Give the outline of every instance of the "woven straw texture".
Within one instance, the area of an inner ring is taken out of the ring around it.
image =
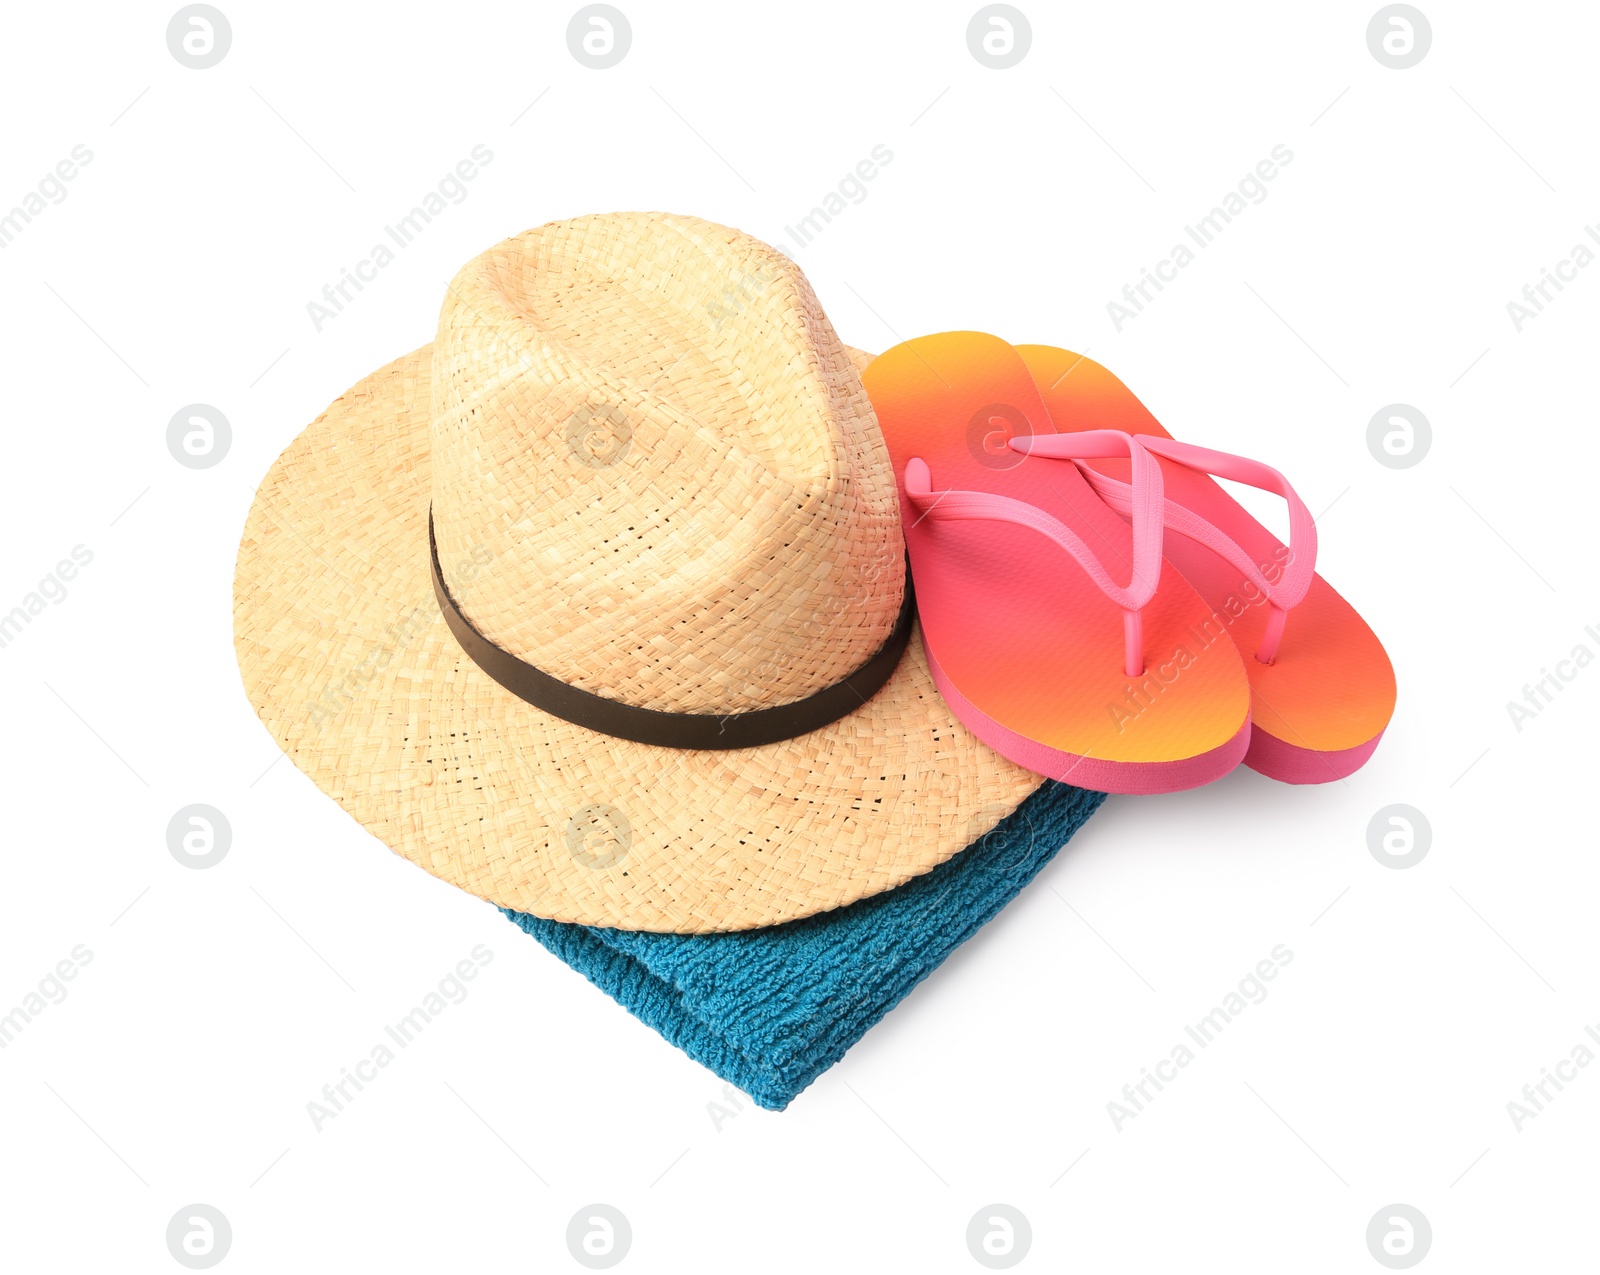
[[[733,231],[678,217],[601,217],[551,225],[500,244],[462,269],[449,290],[433,352],[432,492],[441,563],[487,555],[495,568],[447,581],[463,611],[487,638],[561,680],[624,703],[673,712],[730,713],[790,702],[839,681],[861,666],[887,639],[900,608],[905,568],[892,470],[869,401],[803,275],[779,253]]]
[[[466,266],[448,292],[436,342],[381,369],[342,396],[283,452],[262,482],[244,529],[235,576],[235,645],[247,693],[269,731],[301,769],[388,846],[434,874],[503,907],[549,919],[651,931],[702,932],[770,925],[842,906],[925,873],[988,830],[1038,785],[1037,777],[989,752],[942,705],[916,640],[883,690],[855,712],[821,730],[765,747],[715,752],[663,749],[602,736],[544,713],[500,688],[461,652],[436,609],[428,573],[426,517],[432,500],[444,576],[464,613],[491,639],[553,675],[622,702],[670,711],[737,712],[796,700],[851,673],[883,643],[903,596],[903,548],[889,462],[858,376],[865,357],[842,347],[798,267],[755,240],[707,222],[655,214],[622,214],[557,224],[505,241]]]

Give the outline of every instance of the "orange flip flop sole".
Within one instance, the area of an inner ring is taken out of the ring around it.
[[[1196,786],[1224,775],[1244,758],[1250,735],[1249,688],[1241,657],[1226,632],[1205,629],[1213,610],[1177,571],[1165,565],[1155,594],[1144,609],[1146,674],[1132,679],[1124,671],[1123,614],[1065,551],[1034,530],[996,521],[942,521],[919,515],[905,494],[905,466],[914,456],[928,463],[933,491],[979,491],[1011,497],[1042,509],[1078,533],[1117,580],[1131,573],[1132,529],[1095,494],[1073,465],[1008,451],[1009,436],[1056,432],[1028,369],[1010,345],[988,334],[959,332],[922,337],[895,347],[871,362],[862,375],[894,463],[926,652],[938,686],[960,718],[999,753],[1040,773],[1100,791],[1150,793]]]
[[[1163,547],[1167,559],[1207,602],[1213,623],[1224,626],[1243,656],[1251,687],[1252,741],[1244,763],[1264,774],[1289,783],[1319,783],[1345,777],[1368,761],[1392,716],[1397,693],[1392,665],[1380,642],[1355,609],[1318,575],[1292,612],[1275,662],[1266,666],[1255,659],[1270,609],[1234,567],[1203,544],[1169,531]],[[1028,368],[1057,430],[1117,429],[1128,433],[1172,437],[1127,386],[1102,365],[1070,351],[1038,344],[1015,347]],[[1286,561],[1287,548],[1207,474],[1161,458],[1166,497],[1216,525],[1244,547],[1259,566]],[[1094,460],[1086,463],[1111,477],[1129,481],[1127,462]]]

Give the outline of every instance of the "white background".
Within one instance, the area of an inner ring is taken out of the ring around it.
[[[0,1262],[13,1271],[177,1271],[163,1234],[180,1205],[209,1202],[233,1224],[225,1270],[576,1270],[563,1236],[578,1206],[608,1201],[633,1224],[628,1270],[971,1270],[966,1221],[993,1201],[1023,1210],[1034,1236],[1023,1270],[1378,1271],[1363,1237],[1376,1209],[1403,1201],[1432,1222],[1427,1271],[1575,1270],[1592,1264],[1600,1066],[1591,1066],[1518,1132],[1505,1107],[1600,1022],[1594,942],[1594,668],[1519,732],[1504,706],[1600,624],[1594,569],[1596,267],[1517,333],[1505,306],[1598,223],[1594,7],[1424,4],[1434,47],[1416,68],[1390,71],[1368,53],[1363,3],[1025,7],[1034,44],[1014,70],[979,66],[964,39],[975,4],[623,4],[634,44],[614,70],[586,70],[567,51],[568,5],[222,3],[234,45],[215,69],[187,70],[166,49],[167,5],[11,6],[0,52],[0,207],[11,207],[79,143],[94,160],[0,255],[6,416],[0,610],[10,610],[79,543],[94,559],[0,656],[7,818],[0,914],[0,1012],[82,943],[94,958],[0,1056]],[[430,338],[445,284],[459,265],[500,238],[557,217],[638,207],[696,213],[775,241],[880,142],[893,162],[798,258],[845,341],[870,349],[956,326],[1085,350],[1117,371],[1179,437],[1261,457],[1287,471],[1321,521],[1321,569],[1385,638],[1400,677],[1399,711],[1373,762],[1345,783],[1291,789],[1244,770],[1200,792],[1111,800],[1035,884],[786,1112],[708,1116],[723,1087],[484,905],[389,854],[279,755],[242,694],[231,648],[231,567],[252,490],[281,448],[350,383]],[[478,943],[494,953],[472,990],[320,1133],[305,1107]],[[1270,991],[1120,1133],[1105,1108],[1278,943],[1295,954]],[[480,142],[495,156],[455,204],[319,334],[305,306]],[[1274,184],[1120,334],[1105,306],[1280,142],[1295,156]],[[216,404],[234,428],[225,461],[195,472],[167,453],[167,420],[189,402]],[[225,812],[234,844],[218,867],[194,872],[167,853],[167,820],[193,801]],[[1368,454],[1367,421],[1387,403],[1415,404],[1435,431],[1424,462],[1396,472]],[[1425,812],[1433,849],[1410,870],[1382,867],[1367,850],[1368,819],[1394,801]]]

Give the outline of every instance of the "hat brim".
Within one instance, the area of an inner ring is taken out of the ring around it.
[[[258,489],[242,535],[235,576],[235,648],[247,694],[269,732],[300,769],[383,843],[430,873],[502,907],[554,920],[629,929],[688,933],[765,927],[827,910],[888,890],[937,866],[988,831],[1040,784],[1040,778],[990,751],[951,714],[934,687],[918,637],[884,687],[856,711],[820,730],[762,747],[717,752],[670,749],[607,737],[550,715],[507,692],[464,655],[438,611],[430,579],[428,549],[431,345],[381,368],[343,395],[280,454]],[[559,605],[559,599],[528,599],[531,606]]]

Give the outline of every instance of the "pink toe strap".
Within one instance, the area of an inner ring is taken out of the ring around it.
[[[1162,498],[1162,516],[1166,527],[1202,543],[1225,559],[1265,596],[1272,608],[1256,659],[1265,665],[1275,661],[1286,624],[1287,612],[1303,599],[1314,577],[1317,540],[1314,519],[1281,472],[1251,459],[1157,436],[1139,435],[1136,440],[1147,452],[1212,475],[1244,483],[1283,496],[1288,505],[1290,524],[1289,558],[1277,583],[1269,582],[1249,553],[1221,529],[1181,504]],[[1129,517],[1134,516],[1134,487],[1079,464],[1080,471],[1106,503]],[[1012,444],[1047,443],[1061,435],[1014,439]]]
[[[1064,523],[1042,509],[1013,498],[989,492],[931,489],[931,471],[924,460],[915,456],[907,461],[903,482],[908,501],[921,517],[936,520],[995,520],[1027,527],[1049,538],[1073,558],[1103,593],[1124,612],[1125,672],[1132,678],[1144,673],[1142,610],[1158,587],[1162,561],[1162,478],[1159,465],[1133,437],[1119,431],[1106,430],[1037,437],[1063,441],[1069,460],[1127,456],[1132,460],[1133,484],[1127,484],[1127,512],[1133,523],[1133,563],[1128,586],[1119,586],[1081,537]]]

